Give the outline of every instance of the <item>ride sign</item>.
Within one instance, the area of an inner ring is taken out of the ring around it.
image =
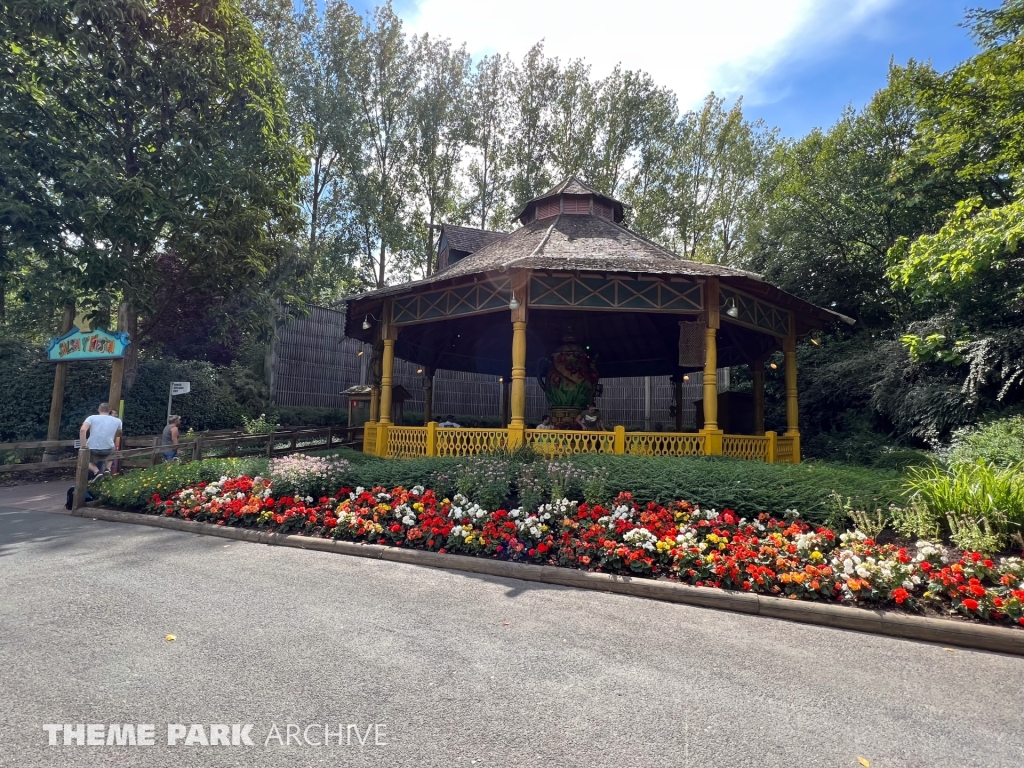
[[[84,331],[74,328],[68,333],[50,340],[47,347],[47,360],[51,362],[65,362],[83,360],[92,360],[119,359],[124,357],[126,348],[131,344],[128,334],[122,331],[112,332],[101,329]]]

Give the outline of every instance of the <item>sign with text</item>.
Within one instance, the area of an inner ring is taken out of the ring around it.
[[[76,327],[64,335],[51,339],[47,348],[47,360],[53,362],[83,361],[94,360],[119,359],[124,357],[127,346],[131,343],[128,334],[120,331],[114,332],[98,329],[84,332]]]
[[[186,394],[190,392],[190,382],[171,382],[171,395],[174,396]]]

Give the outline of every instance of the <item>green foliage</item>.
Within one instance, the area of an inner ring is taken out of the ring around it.
[[[152,468],[134,470],[114,477],[95,486],[94,491],[103,502],[124,509],[143,509],[155,493],[165,496],[188,485],[216,480],[223,476],[235,476],[240,474],[266,476],[268,462],[264,458],[229,458],[225,459],[206,459],[196,462],[174,462],[162,464]]]
[[[297,221],[295,202],[304,165],[289,141],[282,89],[268,55],[234,0],[198,0],[188,3],[157,3],[150,0],[12,0],[0,6],[6,44],[0,47],[0,78],[5,100],[1,133],[9,140],[0,157],[7,180],[0,201],[4,254],[10,245],[44,255],[36,284],[51,282],[100,312],[122,298],[153,320],[188,293],[215,301],[245,296],[257,304],[281,253],[273,238],[294,228]],[[173,279],[169,280],[165,260],[174,260]],[[39,222],[27,230],[16,223],[22,220]]]
[[[973,464],[980,460],[991,462],[1000,468],[1024,463],[1024,415],[1016,415],[955,432],[945,458],[950,465]]]
[[[897,532],[909,539],[915,540],[922,539],[932,541],[939,540],[942,532],[941,519],[940,515],[932,510],[919,496],[913,496],[904,507],[891,506],[889,510],[892,526]]]
[[[906,472],[903,485],[905,495],[911,499],[916,497],[927,506],[932,514],[946,516],[949,521],[949,534],[971,537],[995,536],[998,546],[1005,544],[1008,538],[1024,530],[1024,463],[1001,468],[990,462],[979,460],[973,463],[957,464],[947,468],[937,464],[927,467],[913,467]]]
[[[252,374],[237,365],[219,368],[205,362],[172,360],[144,355],[140,360],[135,385],[125,393],[124,431],[130,435],[158,434],[166,423],[167,398],[171,381],[191,381],[191,393],[174,398],[173,409],[182,417],[184,429],[206,430],[238,427],[244,413],[258,413],[267,406],[265,386],[261,382],[253,395]],[[0,341],[0,355],[3,359],[7,394],[0,401],[0,441],[27,441],[45,439],[55,367],[44,360],[41,349],[28,347],[16,340]],[[61,440],[77,437],[79,425],[109,395],[110,363],[92,362],[69,365],[60,433]]]
[[[250,435],[267,434],[274,431],[280,426],[277,422],[276,417],[272,416],[268,419],[265,414],[261,413],[258,417],[253,418],[249,418],[244,415],[242,417],[242,428],[245,433]]]
[[[323,455],[351,460],[345,472],[345,482],[353,487],[430,487],[444,497],[461,490],[483,506],[495,509],[518,496],[520,504],[528,509],[556,496],[602,502],[622,490],[629,490],[640,504],[684,499],[708,509],[732,509],[747,517],[766,510],[778,515],[793,509],[809,522],[823,523],[833,505],[834,493],[849,499],[853,508],[866,509],[885,508],[900,497],[894,473],[824,464],[772,465],[729,459],[695,458],[657,458],[622,456],[582,455],[564,461],[522,463],[517,468],[507,459],[480,457],[476,459],[438,458],[407,460],[358,460],[357,451],[334,451]],[[157,490],[164,494],[195,481],[217,479],[223,474],[246,472],[266,475],[268,465],[264,459],[229,459],[166,465],[132,472],[111,481],[102,491],[114,502],[134,507]]]

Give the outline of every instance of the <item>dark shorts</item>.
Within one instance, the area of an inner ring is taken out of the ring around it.
[[[105,458],[110,455],[114,452],[113,448],[109,449],[90,449],[90,458],[96,458],[101,459]]]

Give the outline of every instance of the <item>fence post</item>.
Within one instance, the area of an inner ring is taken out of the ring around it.
[[[777,435],[776,431],[765,431],[765,437],[768,438],[766,461],[769,463],[775,463],[776,459]]]
[[[333,440],[333,426],[329,426],[327,436],[327,447],[328,449],[332,448]]]
[[[614,454],[625,454],[625,429],[623,425],[618,425],[614,427]]]
[[[437,432],[438,422],[431,421],[426,424],[426,456],[431,457],[437,456]]]
[[[155,437],[153,441],[153,450],[150,455],[150,467],[156,466],[157,461],[157,449],[161,443],[161,437]]]
[[[704,436],[704,455],[722,455],[723,451],[723,439],[724,431],[716,429],[705,429],[700,431]]]
[[[87,445],[80,448],[77,459],[74,494],[73,495],[72,512],[76,511],[84,505],[88,486],[89,465],[91,458],[91,453]]]
[[[197,461],[201,460],[201,444],[202,438],[198,434],[195,438],[192,448],[192,460]]]
[[[268,458],[272,458],[274,447],[274,431],[272,430],[268,435],[268,439],[267,443],[266,454]]]
[[[293,432],[290,439],[290,450],[295,452],[297,440],[295,433]]]
[[[390,423],[382,422],[377,424],[376,435],[376,456],[383,458],[387,457],[389,431]]]

